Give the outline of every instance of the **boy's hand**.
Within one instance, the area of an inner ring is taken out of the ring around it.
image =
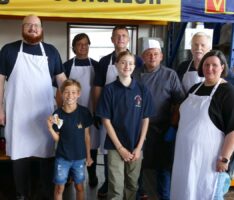
[[[87,166],[91,166],[93,163],[93,162],[92,158],[87,158],[86,160],[86,164]]]
[[[141,156],[141,149],[136,148],[136,150],[135,148],[132,154],[133,154],[133,157],[131,161],[135,161],[138,160]]]
[[[125,162],[129,162],[132,161],[132,160],[134,156],[134,155],[125,148],[122,146],[122,147],[118,149],[118,151],[120,155]]]
[[[49,116],[47,120],[47,125],[49,130],[51,130],[53,126],[54,121],[54,117],[53,116]]]

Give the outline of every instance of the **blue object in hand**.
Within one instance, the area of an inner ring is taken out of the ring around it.
[[[177,129],[175,127],[171,126],[170,126],[165,134],[164,139],[166,142],[171,142],[175,140]]]

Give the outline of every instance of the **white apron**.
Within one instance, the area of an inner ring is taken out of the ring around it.
[[[116,80],[117,76],[118,76],[118,72],[116,66],[112,64],[112,55],[110,61],[110,62],[108,66],[106,77],[106,81],[105,85],[106,85]],[[107,132],[104,126],[101,126],[100,129],[101,142],[100,147],[100,152],[105,154],[108,152],[104,149],[104,145]]]
[[[76,80],[80,82],[82,88],[81,91],[81,95],[79,99],[78,98],[78,103],[83,106],[88,107],[91,112],[92,112],[92,95],[91,95],[93,83],[94,75],[94,70],[90,58],[89,61],[89,66],[75,66],[75,56],[73,59],[73,63],[71,68],[71,72],[70,73],[69,78],[72,79]],[[91,150],[92,149],[96,149],[99,147],[100,143],[100,139],[98,131],[93,124],[90,128]]]
[[[6,152],[11,158],[13,160],[32,156],[45,158],[54,156],[54,142],[48,131],[46,121],[48,117],[53,111],[53,92],[52,83],[48,66],[48,59],[46,55],[42,44],[40,43],[42,54],[42,56],[28,54],[23,52],[23,41],[22,43],[16,61],[15,65],[7,83],[6,91],[5,95],[6,99],[6,123],[5,132],[7,144],[6,145]]]
[[[193,60],[192,60],[189,65],[182,79],[182,84],[184,88],[186,93],[187,93],[192,86],[197,83],[204,81],[204,77],[201,77],[199,76],[197,71],[189,71],[190,68],[193,62]]]
[[[216,172],[216,164],[224,139],[224,134],[214,125],[209,116],[208,111],[212,97],[221,81],[221,78],[220,80],[213,89],[210,96],[199,96],[195,95],[196,90],[191,94],[188,97],[181,105],[180,110],[180,117],[179,126],[176,139],[176,143],[171,186],[171,200],[213,200],[218,178],[218,172]],[[203,84],[202,83],[197,89]]]

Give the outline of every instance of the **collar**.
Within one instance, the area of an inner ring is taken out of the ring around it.
[[[145,63],[142,71],[144,73],[149,73],[147,74],[152,73],[159,71],[161,68],[161,64],[155,69],[153,71],[149,72],[147,69]]]
[[[122,84],[119,79],[119,78],[118,76],[115,82],[117,86],[118,84],[118,86],[130,89],[134,89],[134,88],[136,84],[136,80],[132,77],[131,76],[132,80],[129,86],[127,87]]]

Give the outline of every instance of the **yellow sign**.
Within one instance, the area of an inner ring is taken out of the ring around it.
[[[138,20],[163,21],[180,21],[181,5],[181,0],[0,0],[0,15],[23,16],[30,14],[34,14],[39,16],[54,17],[81,18],[104,19],[115,19]]]

